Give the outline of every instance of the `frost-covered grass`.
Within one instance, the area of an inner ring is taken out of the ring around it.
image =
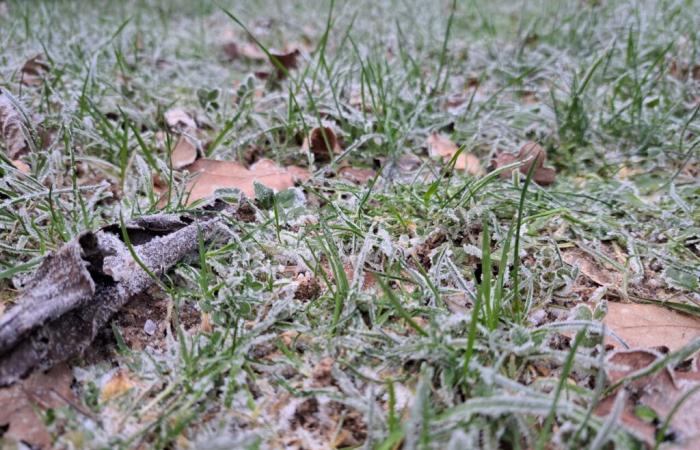
[[[697,314],[700,267],[700,187],[698,175],[700,68],[696,74],[700,4],[692,1],[465,1],[436,3],[413,0],[353,1],[267,1],[203,2],[145,0],[124,2],[4,2],[9,12],[0,16],[0,86],[21,102],[32,117],[36,150],[27,158],[32,172],[26,176],[0,160],[0,275],[2,308],[13,300],[15,287],[43,255],[82,232],[130,216],[183,209],[176,194],[164,208],[153,190],[154,176],[181,193],[182,177],[168,169],[168,149],[173,143],[162,114],[172,107],[182,107],[196,118],[208,157],[240,161],[253,145],[278,163],[308,166],[316,176],[291,194],[282,192],[272,206],[257,204],[253,223],[227,216],[228,234],[173,270],[150,301],[169,307],[152,317],[159,328],[153,337],[136,329],[132,343],[120,319],[107,331],[107,356],[72,361],[85,411],[59,410],[52,425],[58,448],[437,448],[573,448],[614,441],[617,448],[634,448],[634,438],[591,413],[604,388],[601,369],[605,355],[598,335],[606,301],[650,301],[672,297]],[[515,152],[527,139],[541,142],[558,177],[553,187],[525,186],[525,177],[471,176],[448,170],[426,156],[425,139],[433,131],[441,131],[487,165],[498,152]],[[302,62],[286,81],[263,81],[251,74],[268,66],[256,61],[227,61],[220,45],[248,39],[230,15],[236,16],[265,47],[301,46]],[[326,166],[301,150],[301,136],[320,123],[334,123],[346,151]],[[622,274],[623,285],[597,289],[561,256],[575,247]],[[45,53],[49,69],[41,86],[22,86],[20,66],[37,53]],[[376,180],[358,186],[333,175],[344,164],[382,170]],[[99,394],[118,368],[128,376],[128,389],[109,401]],[[240,196],[228,191],[223,199],[236,206]],[[406,155],[416,155],[421,162],[407,169]],[[194,326],[181,319],[184,310],[195,317]]]

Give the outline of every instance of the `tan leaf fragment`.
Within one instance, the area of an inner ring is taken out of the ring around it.
[[[39,86],[43,84],[43,79],[45,74],[50,68],[43,54],[38,54],[26,61],[20,70],[21,74],[22,74],[21,83],[27,86]]]
[[[363,185],[367,183],[371,180],[376,176],[376,171],[372,169],[368,168],[354,167],[349,166],[345,166],[338,169],[338,174],[340,177],[352,182],[358,185]]]
[[[15,160],[22,156],[26,155],[30,150],[26,136],[27,136],[26,126],[21,114],[7,93],[0,89],[0,138],[4,141],[8,156],[11,160]]]
[[[30,166],[21,160],[17,159],[19,160],[13,160],[12,163],[14,167],[22,173],[26,175],[30,173],[31,169]]]
[[[426,143],[431,157],[440,157],[446,162],[451,160],[455,154],[459,151],[459,147],[452,141],[448,138],[437,133],[433,133],[427,138]],[[483,175],[483,170],[477,157],[472,154],[463,151],[457,158],[455,165],[455,169],[465,172],[472,175]]]
[[[619,272],[603,267],[595,261],[593,257],[584,251],[576,248],[577,249],[569,249],[562,251],[562,259],[568,264],[578,268],[581,273],[589,279],[599,285],[604,286],[617,288],[621,286],[622,281],[622,277]]]
[[[201,311],[200,318],[200,323],[199,327],[200,331],[204,333],[209,334],[213,331],[213,325],[210,313],[202,312]]]
[[[666,346],[672,351],[679,349],[695,338],[700,336],[700,319],[693,316],[682,314],[667,308],[651,304],[624,303],[608,302],[608,312],[603,322],[606,326],[622,339],[632,348],[648,348]],[[615,346],[620,344],[611,339],[609,343]]]
[[[102,387],[100,395],[101,401],[107,401],[119,397],[135,386],[135,384],[129,376],[128,371],[121,369],[115,372],[104,384]]]
[[[26,379],[11,386],[0,389],[0,427],[8,427],[2,436],[1,445],[4,440],[19,442],[23,441],[37,447],[50,448],[52,439],[38,411],[44,411],[50,408],[57,408],[69,405],[76,405],[78,401],[71,388],[73,379],[71,369],[65,364],[61,364],[45,373],[37,371]]]
[[[189,193],[188,203],[211,196],[216,190],[225,188],[238,189],[250,198],[255,198],[254,183],[259,183],[273,190],[280,191],[293,187],[296,181],[304,182],[310,178],[309,172],[305,169],[294,166],[284,167],[278,166],[275,162],[268,159],[263,159],[252,165],[249,169],[238,163],[205,159],[198,159],[186,169],[198,175],[186,186]]]
[[[519,169],[522,174],[527,174],[532,166],[535,165],[532,180],[541,185],[546,186],[551,184],[555,181],[556,171],[552,168],[544,167],[544,163],[546,162],[547,154],[545,149],[535,142],[529,141],[522,146],[517,154],[503,153],[497,155],[493,162],[493,166],[497,169],[515,162],[524,162]],[[500,173],[501,178],[506,179],[510,177],[513,169],[504,171]]]
[[[170,160],[172,169],[179,170],[184,168],[195,162],[198,156],[198,152],[197,147],[193,140],[185,135],[181,135],[175,145],[172,151]]]
[[[616,397],[623,388],[626,395],[620,420],[625,429],[650,446],[655,446],[657,432],[683,398],[687,397],[670,418],[669,426],[666,430],[664,438],[673,449],[696,449],[700,444],[700,390],[694,391],[700,383],[700,373],[695,362],[691,371],[686,372],[667,367],[656,373],[634,380],[602,400],[593,411],[600,416],[605,416],[611,412]],[[660,355],[656,352],[645,350],[620,350],[610,355],[607,360],[606,376],[611,383],[616,383],[632,373],[643,369],[656,362]],[[635,413],[638,407],[645,407],[652,410],[658,418],[658,422],[650,422],[642,419]],[[661,448],[670,448],[666,445],[662,444]]]

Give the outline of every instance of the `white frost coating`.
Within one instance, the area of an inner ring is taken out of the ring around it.
[[[379,246],[380,250],[388,257],[391,258],[393,254],[393,247],[392,240],[388,232],[383,228],[379,228],[377,235],[380,239]]]
[[[481,259],[482,257],[482,250],[474,245],[470,244],[463,244],[462,248],[466,254],[473,256],[474,256]]]
[[[152,336],[157,331],[157,327],[156,323],[152,320],[151,319],[147,319],[145,323],[143,328],[145,333],[150,336]]]
[[[361,249],[356,257],[354,262],[354,266],[353,277],[351,281],[351,289],[357,289],[362,286],[362,281],[364,277],[362,277],[363,269],[364,264],[368,254],[374,245],[374,240],[373,236],[369,233],[367,233]]]

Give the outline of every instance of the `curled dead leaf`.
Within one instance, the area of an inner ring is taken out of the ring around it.
[[[164,117],[166,123],[170,129],[176,132],[193,132],[197,127],[195,121],[183,108],[174,108],[165,112]]]
[[[546,150],[535,142],[529,141],[522,146],[517,154],[504,153],[497,155],[493,162],[493,166],[497,169],[515,162],[523,162],[519,169],[521,173],[527,174],[532,166],[535,165],[532,178],[537,183],[544,186],[551,185],[555,180],[556,172],[553,168],[543,167],[547,157]],[[510,177],[513,169],[501,172],[501,178],[506,179]]]
[[[188,194],[188,204],[213,195],[216,190],[225,188],[238,189],[250,198],[254,198],[255,194],[254,183],[259,183],[273,190],[280,191],[293,187],[297,181],[303,182],[310,178],[309,172],[305,169],[294,166],[284,167],[278,166],[275,162],[268,159],[262,159],[247,169],[239,163],[205,159],[198,159],[186,169],[197,175],[186,187]]]
[[[172,151],[170,160],[172,168],[176,170],[183,169],[195,162],[198,156],[198,151],[197,146],[190,137],[181,134]]]
[[[50,68],[43,54],[38,54],[26,61],[20,70],[21,74],[22,74],[21,83],[27,86],[39,86],[43,84],[44,75],[47,73]]]
[[[15,101],[11,98],[9,93],[0,88],[0,137],[4,141],[8,156],[11,160],[15,160],[22,156],[26,155],[30,150],[27,137],[28,133],[23,117],[16,105]]]
[[[332,128],[324,126],[313,128],[309,134],[304,140],[302,147],[302,151],[310,151],[314,156],[314,160],[319,163],[324,164],[331,161],[333,154],[340,153],[341,149],[335,133]]]
[[[437,133],[432,133],[426,140],[430,156],[435,157],[439,157],[446,161],[450,161],[459,150],[459,148],[453,141],[446,137]],[[477,157],[472,154],[463,151],[457,158],[455,165],[456,170],[464,171],[469,174],[474,175],[479,175],[483,174],[483,170]]]

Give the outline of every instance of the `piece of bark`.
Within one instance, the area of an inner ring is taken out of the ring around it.
[[[86,232],[46,259],[18,301],[17,312],[10,310],[2,320],[0,350],[0,386],[12,384],[34,369],[45,370],[83,352],[113,315],[132,298],[156,282],[134,259],[123,241],[120,225],[112,225],[95,232]],[[200,235],[205,241],[212,237],[219,225],[219,218],[197,219],[183,215],[156,215],[143,217],[126,224],[127,233],[141,262],[155,275],[160,275],[186,256],[197,252]],[[54,281],[60,283],[55,287],[50,286]],[[66,292],[61,291],[59,286],[65,286]]]
[[[95,284],[86,268],[87,264],[81,257],[81,248],[77,241],[73,241],[45,258],[28,285],[24,288],[24,293],[16,306],[0,317],[0,355],[12,347],[31,329],[59,316],[74,308],[79,306],[91,298],[95,289]]]

